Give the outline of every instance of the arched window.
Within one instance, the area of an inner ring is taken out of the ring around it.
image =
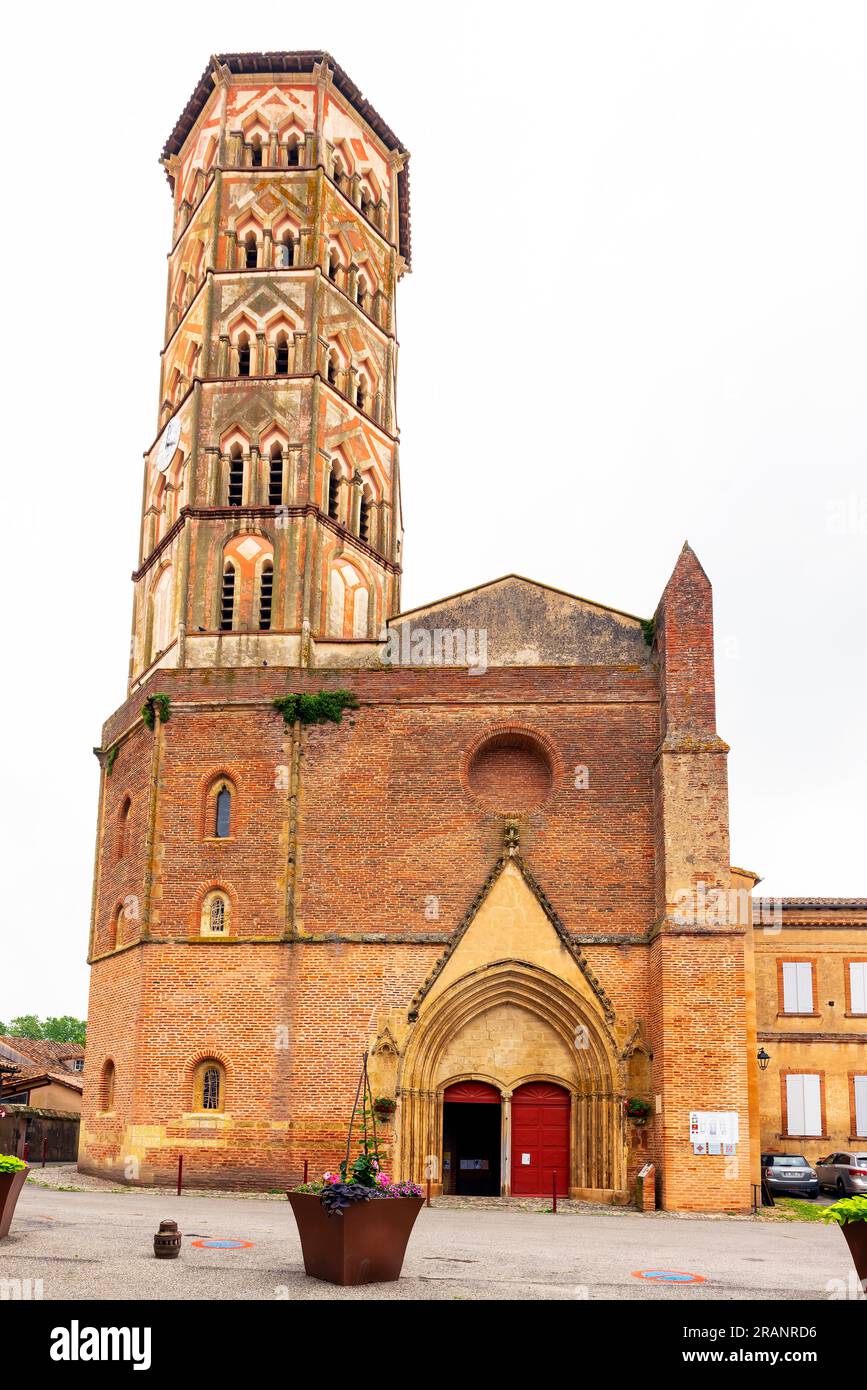
[[[100,1110],[105,1113],[114,1111],[115,1095],[116,1073],[113,1061],[109,1059],[104,1063],[100,1080]]]
[[[367,497],[362,495],[359,511],[359,538],[366,542],[369,542],[370,528],[370,503]]]
[[[231,910],[227,895],[218,889],[207,894],[204,899],[202,905],[200,930],[202,935],[225,935],[229,929]]]
[[[276,341],[275,362],[275,370],[277,375],[288,375],[289,369],[289,349],[288,336],[285,332],[281,332],[278,336]]]
[[[337,521],[339,512],[339,474],[336,466],[332,466],[329,480],[328,501],[328,517]]]
[[[206,1059],[197,1066],[194,1076],[193,1106],[195,1111],[220,1112],[224,1107],[225,1079],[225,1070],[221,1064],[213,1059]]]
[[[368,406],[368,390],[366,380],[362,375],[359,375],[356,388],[356,403],[359,409],[366,410]]]
[[[234,622],[235,584],[236,575],[235,566],[231,560],[227,560],[224,566],[222,578],[221,595],[220,631],[231,631]]]
[[[238,339],[238,377],[249,377],[251,368],[251,351],[249,338],[246,332],[243,332]]]
[[[258,262],[258,247],[256,235],[254,231],[250,230],[246,235],[244,243],[245,265],[246,269],[257,268]]]
[[[242,506],[243,500],[244,462],[240,444],[234,444],[232,448],[229,463],[228,506]]]
[[[270,506],[278,506],[282,504],[283,482],[283,457],[281,448],[279,444],[274,444],[271,449],[269,464],[269,482],[268,501]]]
[[[329,251],[328,264],[328,275],[332,282],[337,283],[337,275],[340,268],[340,259],[337,250],[333,248]]]
[[[257,133],[252,138],[250,143],[251,157],[251,163],[252,167],[261,167],[263,162],[262,147],[262,143],[261,136]]]
[[[287,230],[283,235],[278,245],[278,266],[281,268],[291,268],[295,262],[295,241],[291,232]]]
[[[214,832],[216,838],[229,838],[231,833],[232,793],[225,783],[220,786],[215,799],[215,828]]]
[[[336,185],[342,192],[344,185],[344,172],[339,159],[335,156],[333,168],[333,177]]]
[[[298,167],[300,163],[299,150],[299,141],[297,136],[291,135],[287,143],[287,165],[290,167]]]
[[[267,559],[263,564],[260,577],[259,606],[259,631],[270,631],[271,624],[273,587],[273,563]]]
[[[169,565],[164,568],[157,580],[153,591],[152,606],[151,658],[167,649],[170,643],[173,626],[173,568]]]
[[[115,907],[110,920],[107,943],[107,949],[111,951],[115,950],[119,942],[122,942],[123,935],[124,911],[124,905],[121,903]]]
[[[367,291],[366,282],[363,276],[359,276],[356,285],[356,303],[363,308],[365,307],[367,298]]]
[[[120,809],[117,826],[117,859],[121,860],[126,856],[128,848],[128,836],[129,818],[131,807],[131,800],[127,795]]]
[[[338,365],[337,356],[333,350],[329,352],[327,360],[327,380],[330,385],[337,386]]]
[[[361,212],[367,218],[372,217],[373,203],[373,199],[367,189],[363,187],[361,195]]]

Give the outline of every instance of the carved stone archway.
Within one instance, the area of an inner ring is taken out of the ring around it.
[[[509,1005],[532,1016],[535,1027],[541,1021],[557,1041],[565,1075],[546,1074],[573,1094],[569,1189],[574,1196],[617,1196],[625,1191],[626,1178],[623,1110],[624,1082],[615,1039],[600,1009],[565,981],[527,961],[505,960],[488,964],[457,979],[440,994],[423,1002],[401,1058],[398,1080],[397,1168],[402,1179],[423,1182],[429,1173],[431,1157],[438,1163],[433,1177],[438,1185],[442,1138],[442,1094],[454,1077],[447,1052],[455,1037],[476,1018]],[[493,1082],[506,1097],[529,1075],[518,1054],[512,1063],[495,1063],[482,1046],[469,1074]]]

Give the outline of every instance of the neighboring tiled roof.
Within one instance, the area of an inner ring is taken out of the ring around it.
[[[83,1093],[84,1085],[81,1074],[64,1071],[47,1070],[43,1068],[35,1067],[20,1070],[16,1075],[5,1080],[0,1080],[0,1094],[4,1090],[14,1094],[44,1084],[55,1082],[79,1093]]]
[[[72,1042],[62,1042],[13,1036],[0,1036],[0,1056],[4,1050],[13,1052],[43,1066],[47,1063],[76,1059],[85,1059],[85,1049],[82,1045]]]
[[[283,51],[264,53],[232,53],[215,55],[204,71],[162,150],[162,159],[178,153],[214,89],[211,74],[217,62],[237,75],[264,73],[310,73],[316,64],[325,63],[332,71],[334,85],[389,149],[406,153],[404,145],[332,56],[324,51]],[[398,176],[399,248],[409,266],[411,258],[409,214],[408,158]]]
[[[815,908],[867,910],[867,899],[863,898],[815,897],[785,897],[780,899],[783,908]]]

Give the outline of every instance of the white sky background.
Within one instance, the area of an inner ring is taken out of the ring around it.
[[[648,617],[687,537],[715,584],[719,731],[730,744],[732,859],[764,874],[763,892],[865,896],[867,444],[867,9],[859,3],[498,3],[376,4],[373,10],[333,0],[313,19],[292,8],[150,1],[144,6],[41,4],[6,12],[3,98],[9,203],[2,223],[7,400],[5,586],[7,601],[2,842],[8,854],[0,947],[0,1021],[22,1012],[85,1014],[86,968],[101,723],[124,698],[144,453],[155,434],[171,198],[157,155],[213,51],[327,48],[410,148],[414,273],[401,283],[398,308],[406,608],[512,571]]]

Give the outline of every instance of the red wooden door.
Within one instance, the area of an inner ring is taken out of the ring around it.
[[[517,1088],[512,1097],[511,1122],[511,1140],[512,1158],[511,1191],[514,1196],[546,1196],[552,1193],[552,1174],[556,1169],[558,1194],[567,1195],[569,1183],[570,1132],[570,1095],[565,1088],[544,1082],[533,1082]]]

